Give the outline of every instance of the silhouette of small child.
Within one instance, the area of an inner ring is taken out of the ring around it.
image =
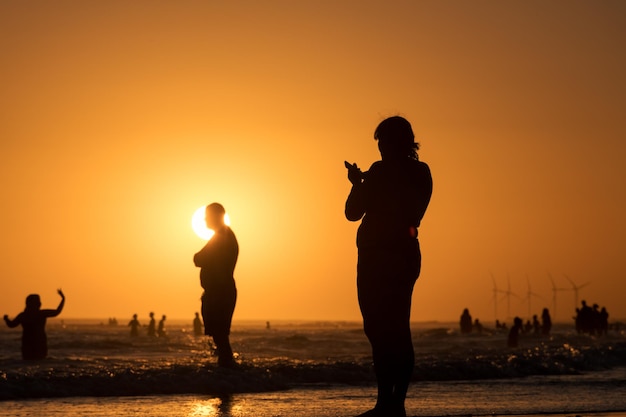
[[[65,297],[61,289],[56,290],[61,297],[61,301],[56,309],[41,309],[41,303],[39,294],[32,294],[26,297],[26,306],[23,312],[19,313],[14,320],[9,319],[8,315],[4,315],[4,319],[8,327],[13,328],[21,325],[23,329],[21,350],[23,360],[38,360],[46,358],[48,350],[47,343],[47,336],[45,331],[46,321],[48,317],[55,317],[59,315],[64,307]]]

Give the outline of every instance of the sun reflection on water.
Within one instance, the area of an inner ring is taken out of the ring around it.
[[[235,417],[243,415],[243,408],[241,404],[233,405],[230,397],[226,397],[222,398],[214,398],[206,400],[197,400],[192,403],[187,417]]]
[[[219,416],[219,410],[218,408],[221,404],[221,399],[217,398],[213,399],[204,401],[198,401],[194,402],[188,415],[189,417],[212,416]]]

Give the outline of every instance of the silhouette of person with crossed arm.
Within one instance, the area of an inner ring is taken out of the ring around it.
[[[375,131],[374,137],[378,142],[381,160],[374,163],[367,172],[363,173],[356,164],[345,163],[352,187],[345,206],[345,217],[351,221],[362,220],[357,233],[358,260],[357,267],[357,280],[358,300],[363,319],[365,333],[371,345],[375,372],[378,386],[377,401],[374,408],[360,415],[364,417],[379,416],[406,417],[405,400],[414,367],[414,353],[410,328],[410,313],[413,288],[421,270],[421,255],[418,237],[418,228],[430,201],[432,190],[432,179],[428,165],[420,161],[417,154],[419,146],[414,140],[413,130],[409,122],[399,115],[383,120]]]
[[[61,301],[56,309],[41,309],[41,303],[39,294],[31,294],[27,296],[25,310],[19,313],[14,320],[9,319],[8,315],[4,315],[4,319],[9,328],[13,328],[21,325],[23,329],[21,351],[23,360],[38,360],[45,359],[48,353],[47,338],[45,330],[46,322],[47,318],[58,316],[62,312],[65,302],[65,296],[61,289],[57,289],[57,293],[61,296]]]
[[[205,218],[207,227],[216,232],[202,249],[194,255],[194,265],[200,268],[200,282],[203,289],[201,314],[203,318],[205,334],[212,336],[218,355],[218,365],[222,367],[231,367],[235,365],[229,338],[231,324],[237,297],[237,291],[234,278],[234,271],[238,257],[239,249],[238,242],[232,230],[225,223],[225,209],[220,203],[212,203],[206,207]]]

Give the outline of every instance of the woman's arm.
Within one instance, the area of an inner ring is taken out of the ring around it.
[[[348,197],[346,201],[345,208],[345,214],[346,218],[350,221],[357,221],[361,219],[365,213],[365,198],[362,184],[355,184],[352,188]]]
[[[56,290],[61,297],[61,300],[56,310],[54,310],[54,314],[52,317],[59,315],[63,309],[65,302],[65,297],[63,291],[60,289]]]
[[[6,323],[9,328],[13,328],[16,327],[21,324],[21,314],[19,314],[14,320],[10,320],[8,316],[9,315],[4,315],[4,319]]]
[[[209,261],[209,256],[206,249],[205,245],[200,251],[195,254],[193,259],[195,267],[206,268]]]

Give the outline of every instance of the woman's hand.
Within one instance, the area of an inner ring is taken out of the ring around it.
[[[354,185],[356,185],[361,184],[363,175],[361,170],[358,167],[356,163],[355,164],[351,164],[346,161],[344,161],[344,165],[348,170],[348,178],[350,182]]]

